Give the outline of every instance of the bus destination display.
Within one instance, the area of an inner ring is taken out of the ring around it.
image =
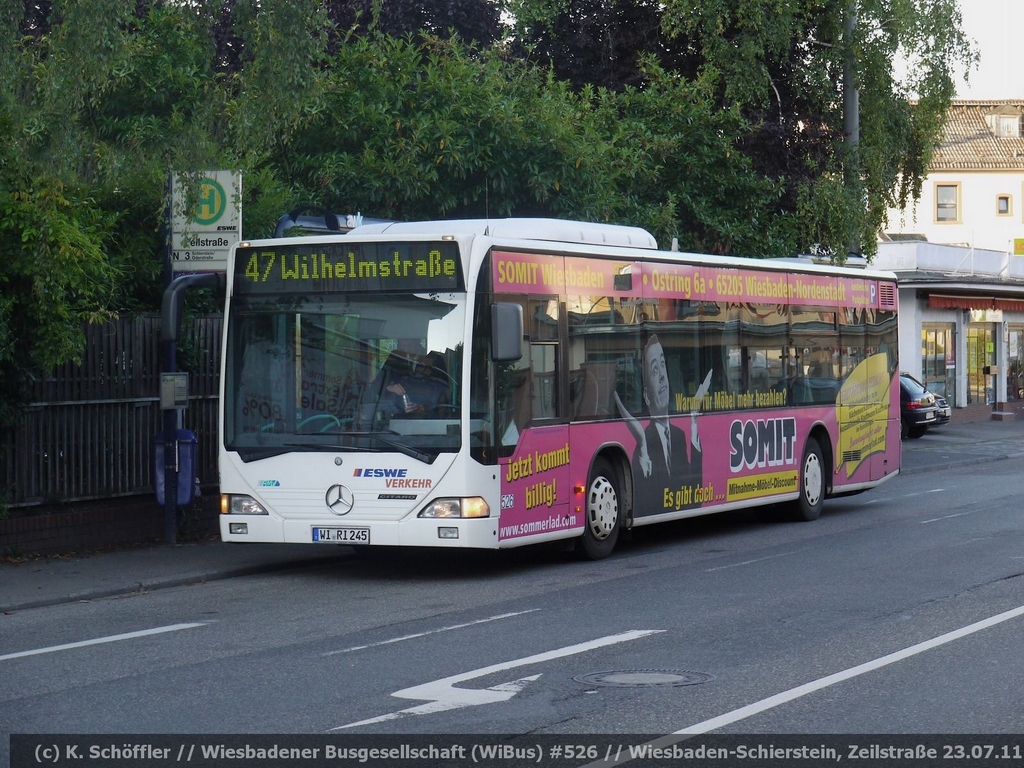
[[[344,243],[312,243],[299,241],[258,247],[239,248],[234,263],[234,293],[239,295],[328,292],[415,291],[452,291],[461,289],[462,279],[457,244],[432,242]]]

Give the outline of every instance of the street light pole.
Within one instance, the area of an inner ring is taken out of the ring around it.
[[[850,0],[847,5],[844,27],[843,98],[843,117],[846,148],[845,156],[846,184],[856,189],[860,188],[859,148],[859,92],[856,82],[856,58],[854,40],[857,23],[857,9],[856,0]],[[856,256],[860,254],[860,243],[857,228],[853,227],[849,249],[849,255]]]

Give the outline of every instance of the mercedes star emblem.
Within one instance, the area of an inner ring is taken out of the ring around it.
[[[350,512],[354,505],[354,496],[351,490],[347,486],[340,484],[336,484],[329,487],[324,498],[327,506],[334,515],[342,516]]]

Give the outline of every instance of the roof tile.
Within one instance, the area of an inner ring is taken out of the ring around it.
[[[950,104],[942,136],[933,156],[930,168],[931,172],[966,170],[1024,170],[1024,138],[1020,135],[1021,116],[1024,112],[1024,100],[957,100]],[[997,135],[986,119],[990,115],[1017,116],[1018,128],[1016,137],[1002,137]]]

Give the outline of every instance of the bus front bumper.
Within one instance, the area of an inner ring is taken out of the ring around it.
[[[282,520],[266,515],[245,515],[229,514],[220,516],[220,538],[226,542],[259,543],[349,544],[349,545],[471,548],[494,549],[498,547],[498,518],[463,519],[457,518],[416,518],[391,522],[374,521],[370,522],[328,520]]]

